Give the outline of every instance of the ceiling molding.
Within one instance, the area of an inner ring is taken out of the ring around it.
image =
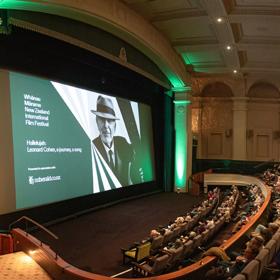
[[[244,35],[243,33],[242,26],[240,23],[231,23],[231,27],[234,39],[234,40],[236,43],[240,41]]]
[[[190,78],[185,70],[185,65],[165,36],[161,33],[145,19],[123,3],[117,0],[108,1],[92,0],[76,1],[78,0],[53,0],[51,1],[37,0],[15,1],[11,0],[2,0],[0,3],[0,8],[26,10],[52,14],[69,18],[100,28],[124,40],[139,50],[154,62],[168,78],[173,86],[184,86],[189,83]]]
[[[185,9],[186,10],[177,10],[168,12],[164,12],[156,13],[150,18],[150,21],[153,23],[161,21],[167,21],[175,19],[186,18],[199,17],[203,17],[207,16],[207,13],[205,11],[201,10]]]
[[[216,45],[219,43],[216,38],[210,37],[191,37],[189,38],[182,38],[174,40],[172,40],[172,44],[174,47],[179,46],[193,46],[210,45]]]
[[[245,51],[238,51],[239,60],[240,66],[241,68],[245,66],[248,61],[247,54],[247,52]]]

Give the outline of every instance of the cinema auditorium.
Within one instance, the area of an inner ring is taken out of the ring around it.
[[[280,9],[280,1],[273,0],[0,0],[0,280],[107,280],[111,279],[184,280],[237,280],[280,279]]]

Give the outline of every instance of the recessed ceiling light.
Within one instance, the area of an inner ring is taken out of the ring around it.
[[[227,45],[226,48],[227,50],[231,50],[233,48],[229,45]]]
[[[215,20],[219,23],[220,23],[224,20],[220,17],[219,17]]]
[[[237,70],[235,68],[233,71],[234,74],[237,74]]]

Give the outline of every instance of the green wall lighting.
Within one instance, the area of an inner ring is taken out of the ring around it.
[[[178,100],[180,101],[174,101],[175,107],[175,111],[174,109],[175,114],[174,118],[175,122],[175,188],[183,188],[186,186],[187,170],[187,107],[188,101]]]

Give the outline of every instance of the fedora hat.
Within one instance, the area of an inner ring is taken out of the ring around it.
[[[116,117],[112,100],[109,98],[107,98],[102,96],[98,96],[97,101],[97,105],[96,110],[91,110],[92,113],[99,117],[109,119],[115,120],[119,120],[120,119]]]

